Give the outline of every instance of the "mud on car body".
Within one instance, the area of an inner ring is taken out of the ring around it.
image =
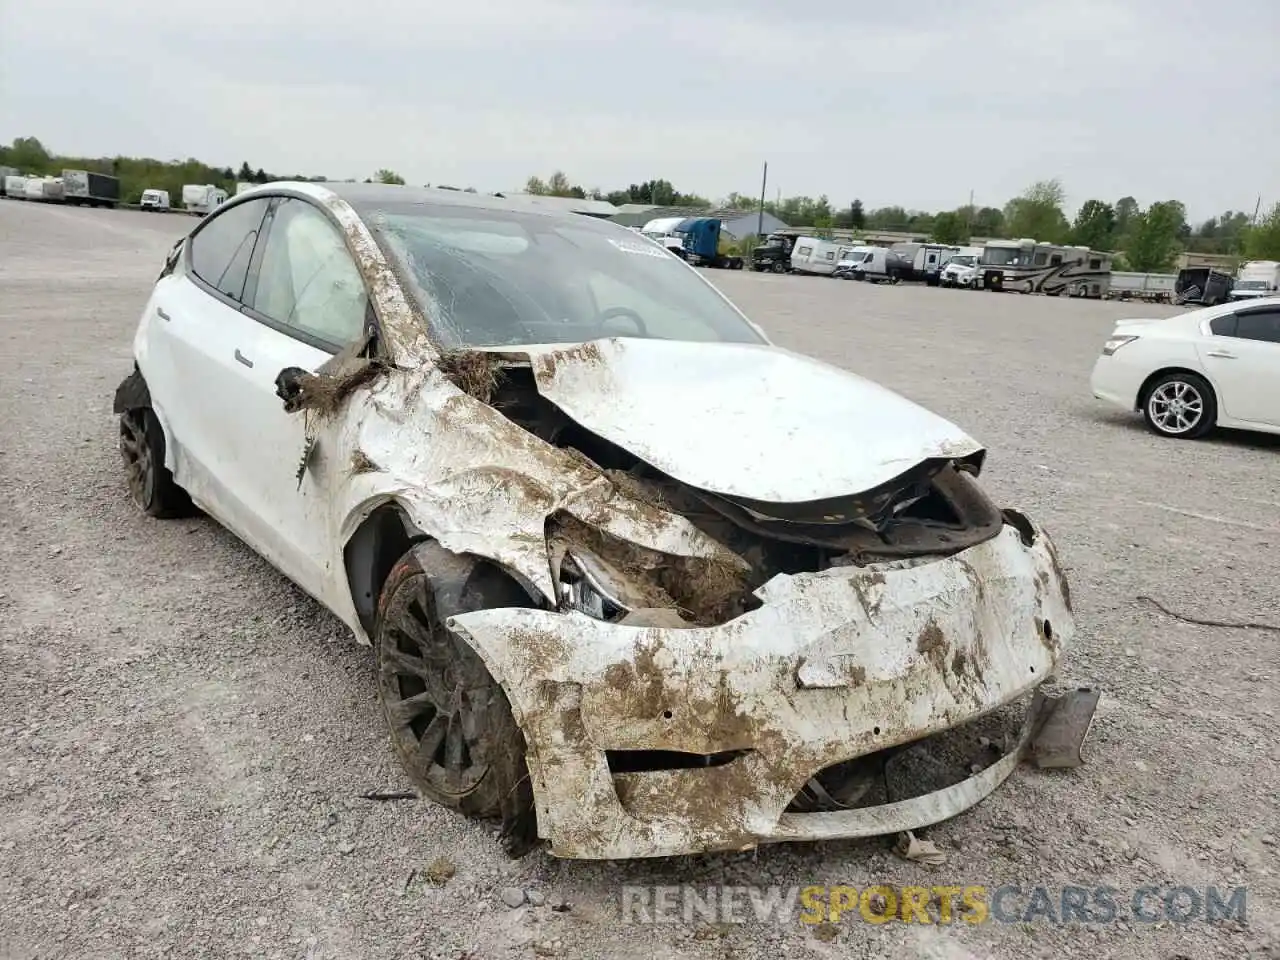
[[[1074,633],[1068,590],[1050,537],[1026,516],[994,506],[977,482],[987,452],[957,427],[887,390],[835,367],[778,348],[695,270],[620,228],[522,198],[503,199],[403,187],[277,183],[249,190],[203,221],[168,257],[134,338],[135,368],[115,397],[131,494],[148,514],[168,517],[197,505],[239,536],[375,647],[379,694],[399,760],[422,795],[477,817],[501,817],[507,849],[518,855],[544,840],[559,857],[620,858],[751,847],[761,842],[888,834],[941,821],[980,801],[1032,753],[1043,766],[1076,764],[1097,692],[1046,698],[1041,690]],[[946,775],[896,777],[928,754]]]

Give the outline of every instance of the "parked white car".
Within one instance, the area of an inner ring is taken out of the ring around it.
[[[1051,538],[1023,514],[995,506],[977,482],[987,451],[957,427],[888,390],[836,367],[778,348],[694,269],[623,227],[544,204],[401,186],[273,183],[245,192],[214,211],[169,254],[136,329],[134,370],[116,391],[121,450],[133,499],[151,517],[173,516],[199,505],[374,646],[379,696],[404,772],[423,795],[473,816],[501,818],[507,850],[520,855],[544,838],[558,857],[625,858],[751,847],[760,842],[891,834],[944,820],[979,802],[1031,755],[1040,766],[1077,765],[1098,690],[1048,697],[1037,687],[1056,670],[1074,631],[1068,589]],[[936,751],[945,778],[887,796],[886,762],[907,750]],[[1012,718],[1003,753],[976,739],[977,726]]]
[[[1093,395],[1126,409],[1140,411],[1151,430],[1165,437],[1201,438],[1217,426],[1268,433],[1280,433],[1280,296],[1205,308],[1165,319],[1134,319],[1118,321],[1094,366],[1091,381]]]

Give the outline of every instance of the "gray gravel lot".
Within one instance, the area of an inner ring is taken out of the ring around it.
[[[116,451],[111,394],[130,367],[132,331],[166,249],[194,221],[125,211],[79,210],[0,201],[0,818],[0,957],[652,957],[702,958],[851,957],[1007,958],[1072,956],[1176,959],[1280,957],[1277,875],[1280,634],[1199,626],[1166,617],[1135,598],[1144,593],[1187,615],[1280,623],[1280,442],[1240,435],[1193,443],[1161,440],[1090,398],[1087,374],[1115,317],[1171,313],[1164,308],[729,273],[712,277],[782,344],[870,376],[962,424],[989,447],[987,483],[1000,500],[1043,519],[1055,535],[1071,578],[1081,634],[1066,676],[1106,686],[1084,768],[1055,775],[1023,770],[977,809],[928,833],[949,857],[936,871],[897,860],[883,841],[784,846],[743,854],[619,864],[504,859],[489,830],[422,802],[369,803],[360,793],[404,788],[377,712],[371,653],[353,644],[340,624],[209,519],[150,521],[129,503]],[[1115,887],[1123,907],[1116,923],[844,924],[832,931],[791,923],[620,925],[617,901],[622,884],[869,884],[929,884]],[[1136,886],[1248,886],[1248,923],[1141,922],[1123,909]],[[548,902],[511,909],[500,898],[504,887],[528,889]],[[445,857],[457,872],[439,886],[426,879],[427,866]]]

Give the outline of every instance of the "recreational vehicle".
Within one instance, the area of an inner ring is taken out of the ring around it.
[[[1051,296],[1066,295],[1075,297],[1102,298],[1110,287],[1111,263],[1110,254],[1078,247],[1040,243],[1032,239],[992,240],[984,247],[979,266],[979,286],[985,290],[1043,293]]]
[[[805,273],[831,276],[835,271],[841,245],[834,241],[810,237],[800,237],[796,240],[791,256],[790,264],[792,272]]]

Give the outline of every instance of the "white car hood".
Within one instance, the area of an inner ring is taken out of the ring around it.
[[[680,481],[719,495],[775,503],[798,503],[853,495],[894,479],[926,459],[967,457],[983,447],[953,424],[880,385],[836,367],[774,346],[615,338],[585,344],[520,347],[518,353],[529,356],[539,392],[581,426]],[[491,348],[509,357],[517,351],[507,348]]]

